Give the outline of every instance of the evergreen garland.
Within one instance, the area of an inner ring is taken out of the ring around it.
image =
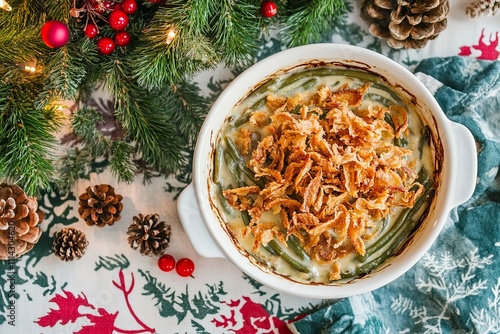
[[[87,172],[92,161],[104,158],[108,160],[110,169],[119,181],[132,182],[137,173],[143,173],[146,179],[152,175],[169,175],[181,173],[188,167],[198,131],[211,102],[191,80],[193,75],[222,63],[234,67],[247,67],[256,57],[263,37],[273,28],[283,32],[285,46],[290,47],[319,41],[324,34],[334,29],[335,18],[340,16],[345,7],[344,0],[276,0],[280,12],[273,18],[263,18],[260,13],[260,0],[167,0],[162,6],[145,0],[137,0],[140,9],[131,16],[127,29],[133,40],[126,48],[117,48],[112,55],[107,56],[99,54],[95,41],[84,36],[85,18],[73,18],[69,14],[74,2],[80,7],[85,0],[10,0],[12,11],[0,10],[0,128],[0,177],[23,187],[30,196],[55,185],[66,191]],[[97,89],[105,89],[114,100],[113,116],[120,131],[118,136],[111,136],[99,130],[98,125],[103,122],[102,115],[89,105],[91,93]],[[39,34],[44,23],[55,19],[65,23],[70,30],[71,41],[61,48],[51,49],[44,45]],[[61,129],[64,118],[56,104],[62,100],[75,101],[77,106],[69,121],[77,145],[65,148],[62,156],[56,152],[58,141],[55,136]],[[101,25],[99,35],[111,37],[114,33],[108,25]],[[24,63],[36,61],[35,72],[24,71]]]

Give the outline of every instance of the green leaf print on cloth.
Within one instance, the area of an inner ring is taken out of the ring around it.
[[[481,61],[473,58],[451,57],[425,59],[414,68],[416,74],[432,92],[450,120],[464,124],[474,135],[478,149],[478,177],[476,189],[471,199],[463,205],[452,210],[440,235],[428,253],[407,273],[387,286],[366,294],[341,300],[291,324],[290,329],[296,333],[486,333],[500,333],[500,327],[500,172],[500,62]]]

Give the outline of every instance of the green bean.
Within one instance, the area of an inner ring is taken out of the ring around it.
[[[213,178],[213,182],[216,183],[220,183],[220,169],[221,167],[223,154],[222,149],[223,148],[219,147],[215,150],[214,155],[214,161]]]
[[[238,118],[234,123],[234,127],[237,128],[244,124],[248,122],[251,116],[251,114],[250,112],[246,112]]]
[[[227,151],[228,153],[235,162],[239,166],[241,170],[245,175],[249,179],[255,184],[261,188],[264,186],[264,182],[261,180],[257,180],[255,177],[254,173],[247,167],[244,159],[240,154],[234,143],[229,137],[225,137],[225,139],[226,145],[228,149]]]
[[[281,245],[274,240],[271,240],[268,244],[263,246],[268,252],[274,255],[280,256],[294,268],[300,271],[309,273],[310,271],[308,267],[300,263],[296,260],[291,257],[281,246]],[[248,226],[250,222],[250,217],[247,211],[242,211],[241,214],[242,220],[245,226]]]
[[[263,107],[265,104],[267,100],[267,97],[264,97],[253,104],[249,109],[253,111],[255,111]]]
[[[317,78],[312,78],[301,85],[302,89],[306,91],[307,90],[315,86],[319,81]]]
[[[257,96],[264,93],[268,88],[274,84],[275,84],[277,79],[271,79],[264,83],[252,92],[249,96]]]
[[[223,209],[224,209],[225,212],[232,215],[234,212],[233,208],[229,205],[225,197],[224,198],[222,186],[218,183],[216,183],[216,191]]]
[[[420,158],[422,158],[423,153],[423,149],[425,145],[425,144],[429,145],[430,137],[430,130],[429,126],[426,125],[422,128],[420,136],[421,135],[419,143],[419,148],[418,146]]]
[[[288,237],[287,242],[288,246],[293,250],[296,255],[300,257],[301,260],[310,260],[310,256],[309,255],[302,246],[301,247],[300,240],[293,234]]]
[[[393,228],[376,241],[374,244],[367,248],[365,254],[362,256],[358,256],[355,260],[362,262],[381,249],[387,245],[392,245],[395,243],[393,239],[405,226],[412,225],[411,219],[414,214],[421,209],[435,189],[431,185],[431,181],[427,179],[423,186],[427,188],[422,195],[418,199],[413,207],[404,209],[400,214],[397,219],[394,223]]]
[[[225,162],[229,170],[231,175],[233,176],[233,180],[237,182],[236,183],[237,187],[243,187],[246,185],[242,179],[240,170],[237,165],[237,164],[228,153],[224,153],[223,157],[224,157]]]
[[[409,144],[407,139],[403,137],[398,138],[397,136],[395,139],[394,137],[394,144],[399,147],[407,147],[408,145]]]
[[[268,244],[264,245],[262,245],[263,248],[267,250],[267,251],[273,255],[278,256],[280,255],[274,251],[274,249]]]
[[[241,211],[241,217],[243,222],[245,226],[248,226],[250,222],[250,220],[251,220],[249,215],[247,211]]]
[[[287,78],[280,84],[279,89],[282,89],[289,86],[298,81],[302,79],[307,78],[311,76],[311,71],[303,71],[305,72],[300,72],[293,74],[292,74]]]
[[[279,243],[274,240],[270,240],[268,244],[272,249],[296,270],[306,273],[310,273],[310,269],[308,267],[301,263],[296,260],[287,253],[282,247]]]
[[[394,129],[395,129],[395,125],[391,115],[389,113],[385,113],[384,118],[385,121]]]
[[[417,225],[420,219],[410,219],[404,228],[400,229],[401,233],[397,233],[388,248],[383,251],[381,255],[374,260],[357,267],[355,271],[349,273],[341,274],[341,278],[350,278],[358,276],[362,274],[368,273],[377,267],[391,257],[396,249],[406,241]],[[429,188],[429,192],[423,194],[422,198],[432,197],[433,191],[434,193],[434,188]]]
[[[372,93],[368,93],[364,95],[369,99],[380,103],[385,107],[389,107],[391,105],[395,104],[394,101],[392,101],[378,94]]]
[[[375,83],[371,85],[373,88],[382,90],[386,92],[391,95],[391,96],[396,102],[401,103],[402,101],[402,100],[401,96],[396,93],[391,89],[385,85],[380,83]]]
[[[359,79],[365,81],[377,83],[383,79],[381,77],[375,74],[360,70],[350,69],[345,69],[326,67],[321,67],[319,68],[311,69],[302,71],[292,74],[282,82],[279,88],[283,88],[295,82],[308,77],[315,76],[321,77],[328,76],[346,76]]]

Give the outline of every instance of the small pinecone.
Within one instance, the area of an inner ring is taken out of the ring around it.
[[[169,245],[171,233],[171,226],[163,222],[159,222],[159,214],[154,214],[146,215],[145,217],[141,214],[133,217],[133,223],[128,228],[127,234],[129,235],[128,242],[133,249],[139,248],[140,253],[144,255],[150,256],[152,255],[161,256]]]
[[[387,42],[392,48],[419,49],[424,47],[428,41],[436,38],[447,26],[447,15],[449,11],[449,0],[363,0],[361,8],[361,16],[369,25],[370,33],[376,36],[387,40]]]
[[[485,16],[492,16],[497,14],[500,10],[500,0],[476,0],[471,3],[466,9],[466,13],[469,17],[473,18],[477,18]]]
[[[121,219],[120,214],[123,208],[121,201],[123,198],[120,194],[115,194],[115,190],[112,186],[104,184],[96,186],[89,186],[84,193],[79,196],[79,207],[78,211],[81,216],[89,226],[95,225],[101,227],[108,225],[112,225]]]
[[[2,183],[0,186],[0,260],[5,260],[13,258],[17,258],[31,250],[38,241],[42,232],[39,226],[45,217],[44,213],[38,209],[38,204],[36,198],[27,196],[19,186]]]
[[[84,233],[74,228],[68,227],[70,228],[64,228],[60,231],[54,234],[53,245],[53,249],[56,255],[62,260],[67,261],[71,261],[75,259],[79,259],[83,256],[88,245],[88,242]]]

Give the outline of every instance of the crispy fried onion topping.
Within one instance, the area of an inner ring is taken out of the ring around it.
[[[389,215],[396,206],[412,207],[424,189],[416,180],[417,174],[411,167],[412,151],[393,144],[393,140],[407,130],[408,117],[404,108],[390,107],[394,110],[375,105],[360,109],[368,85],[354,89],[344,86],[334,92],[324,85],[306,101],[300,95],[290,98],[270,95],[267,99],[267,106],[270,111],[268,122],[260,121],[266,124],[265,133],[255,149],[251,150],[249,140],[252,131],[247,128],[239,131],[236,141],[248,161],[248,165],[258,178],[265,180],[265,187],[251,186],[225,190],[223,194],[229,204],[238,210],[248,211],[252,222],[245,228],[244,235],[252,234],[255,238],[254,251],[274,238],[285,240],[292,234],[299,238],[307,252],[319,262],[332,264],[331,279],[340,279],[340,268],[337,260],[353,252],[365,255],[365,241],[377,235],[370,228],[378,221]],[[265,211],[280,215],[280,226],[263,218]],[[384,118],[387,113],[396,114],[394,124],[390,125]]]

